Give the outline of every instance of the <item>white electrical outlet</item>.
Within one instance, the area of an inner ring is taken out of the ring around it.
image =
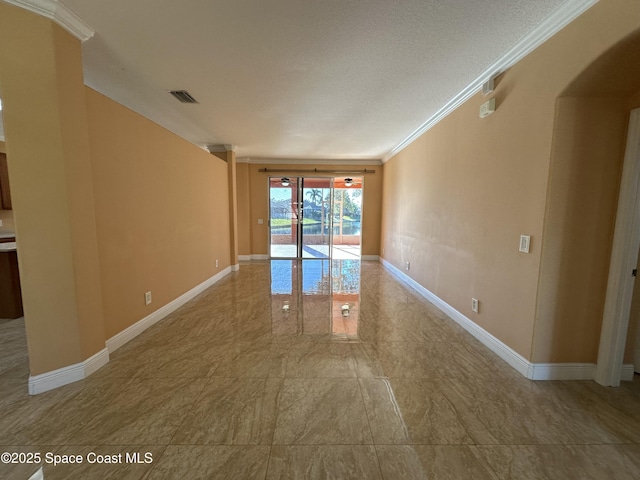
[[[520,237],[520,241],[519,252],[525,253],[529,253],[530,247],[530,236],[528,235],[521,235]]]
[[[472,298],[472,311],[476,313],[479,313],[479,300],[475,298]]]
[[[264,222],[264,220],[262,219],[258,219],[257,223],[260,225],[262,225]]]
[[[219,261],[217,258],[215,262],[215,267],[218,268],[219,266]]]
[[[0,227],[3,225],[2,220],[0,220]]]
[[[409,271],[410,269],[410,262],[407,261],[406,264],[406,270]]]
[[[145,305],[150,305],[152,302],[152,294],[150,291],[145,293]]]

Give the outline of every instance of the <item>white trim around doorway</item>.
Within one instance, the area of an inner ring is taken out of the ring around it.
[[[606,386],[619,386],[623,373],[623,360],[635,279],[632,275],[632,270],[636,268],[640,246],[640,205],[639,201],[640,185],[640,109],[636,109],[631,112],[620,189],[606,294],[595,379],[600,384]]]

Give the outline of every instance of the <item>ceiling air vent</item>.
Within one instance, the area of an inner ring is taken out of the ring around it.
[[[186,90],[175,90],[168,92],[181,102],[184,103],[198,103],[196,99],[191,96]]]

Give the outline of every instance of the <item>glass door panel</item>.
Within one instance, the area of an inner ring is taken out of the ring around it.
[[[332,259],[360,259],[361,247],[362,194],[363,178],[335,178],[333,184],[333,227],[332,250]]]
[[[270,236],[270,258],[297,258],[299,254],[299,222],[301,215],[299,200],[299,179],[295,177],[269,178],[270,216],[269,220]]]
[[[269,246],[271,258],[279,258],[360,259],[361,242],[362,198],[363,178],[294,177],[269,177],[270,216],[269,221]]]
[[[330,258],[331,253],[333,225],[333,178],[324,178],[308,177],[301,179],[302,185],[301,191],[303,210],[300,239],[301,243],[300,258]]]

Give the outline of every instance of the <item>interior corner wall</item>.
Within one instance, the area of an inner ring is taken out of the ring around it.
[[[594,364],[597,358],[607,282],[628,117],[625,98],[564,97],[558,99],[555,121],[555,130],[548,184],[547,207],[543,252],[540,271],[538,307],[534,340],[534,361],[559,363],[580,361]]]
[[[251,215],[250,208],[249,169],[249,163],[236,163],[237,198],[238,238],[238,255],[245,256],[251,255],[251,228],[250,219]]]
[[[229,200],[227,178],[227,163],[180,138],[156,124],[87,87],[86,91],[99,249],[107,339],[115,335],[230,266]],[[153,304],[145,306],[144,293],[152,291]]]
[[[18,248],[18,255],[31,375],[36,375],[79,363],[104,349],[105,341],[90,161],[80,42],[53,21],[5,3],[0,3],[0,85],[2,92],[7,157]]]
[[[270,174],[258,171],[264,168],[272,169],[305,170],[313,168],[314,164],[248,164],[249,194],[250,213],[249,217],[251,250],[251,254],[267,255],[269,243],[269,229],[268,225],[269,213],[269,196],[268,179]],[[361,255],[379,255],[380,243],[380,226],[382,202],[382,183],[383,173],[380,165],[351,165],[346,162],[338,165],[324,165],[317,167],[326,170],[375,170],[376,173],[364,174],[363,186]],[[258,225],[258,219],[264,219],[263,224]]]
[[[581,239],[580,254],[569,256],[555,255],[547,244],[565,203],[578,200],[546,193],[555,188],[550,179],[556,122],[556,101],[567,86],[596,59],[640,28],[640,10],[635,0],[602,0],[498,78],[492,97],[474,96],[384,165],[382,224],[382,248],[385,258],[402,271],[407,260],[412,265],[408,275],[531,362],[595,362],[592,340],[600,334],[597,312],[584,319],[582,309],[556,308],[545,291],[559,286],[558,271],[595,269],[584,281],[553,292],[565,303],[571,298],[584,298],[607,282],[601,254],[608,263],[607,231]],[[613,180],[618,171],[619,143],[612,136],[600,144],[614,147],[612,166],[600,180],[598,200],[587,218],[595,226],[610,226],[618,187]],[[575,154],[554,150],[554,171],[566,170],[577,174]],[[496,112],[485,119],[478,118],[478,107],[490,97],[496,98]],[[617,131],[624,122],[618,106],[604,109]],[[531,235],[531,248],[529,254],[518,253],[519,235]],[[586,141],[593,132],[584,125],[573,142]],[[569,337],[576,327],[588,330],[579,343]],[[471,312],[471,297],[480,299],[480,313]],[[600,300],[587,303],[601,312]],[[588,181],[597,184],[595,176]]]

